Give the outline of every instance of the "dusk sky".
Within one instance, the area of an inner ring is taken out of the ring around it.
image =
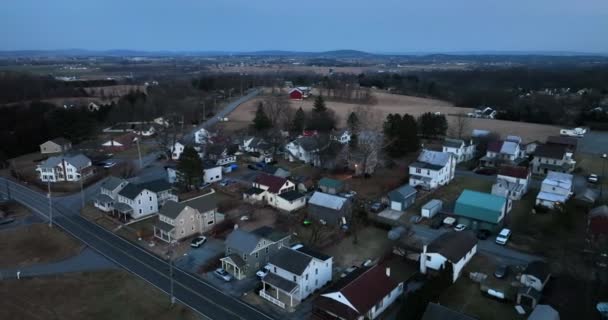
[[[608,53],[608,0],[379,0],[369,1],[347,0],[319,0],[297,1],[273,0],[144,0],[4,0],[0,12],[0,50],[47,49],[81,48],[95,50],[118,49],[149,50],[212,50],[235,51],[278,50],[318,51],[341,49],[354,49],[372,52],[446,52],[469,51],[567,51]]]

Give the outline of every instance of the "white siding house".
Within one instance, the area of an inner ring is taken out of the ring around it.
[[[244,200],[264,202],[278,209],[289,212],[299,209],[305,206],[306,203],[304,195],[295,190],[295,184],[287,179],[267,174],[260,174],[254,181],[251,188],[245,192],[243,196]]]
[[[94,172],[91,161],[89,158],[82,154],[72,154],[74,155],[56,156],[50,157],[46,160],[42,162],[37,166],[36,170],[39,174],[39,177],[42,182],[63,182],[61,181],[74,182],[79,181],[93,174]]]
[[[411,187],[420,186],[426,189],[433,189],[447,184],[454,178],[456,162],[453,154],[446,152],[440,152],[423,149],[416,162],[410,164],[409,169],[410,178],[409,183]]]
[[[158,201],[157,194],[154,192],[143,188],[135,184],[130,183],[123,188],[117,195],[117,201],[114,206],[116,211],[117,211],[125,217],[129,216],[133,219],[138,219],[158,212]]]
[[[210,137],[210,133],[206,129],[202,128],[194,132],[194,140],[196,144],[203,144],[207,142],[207,141]]]
[[[471,160],[474,156],[476,147],[472,140],[467,141],[459,139],[446,139],[443,144],[442,152],[446,152],[451,153],[455,156],[456,163],[459,163]]]
[[[461,232],[451,231],[442,234],[430,243],[423,246],[423,250],[420,257],[420,273],[427,274],[430,269],[436,271],[443,271],[450,263],[452,270],[452,281],[455,282],[460,275],[464,267],[476,253],[477,249],[477,241],[475,237],[468,232]]]
[[[492,194],[504,197],[507,197],[512,200],[519,200],[528,192],[528,186],[531,176],[531,174],[527,167],[502,166],[499,170],[496,180],[496,182],[492,187]]]
[[[171,158],[173,160],[179,160],[180,157],[184,150],[185,146],[184,144],[178,141],[176,142],[170,146]]]
[[[546,178],[542,181],[541,189],[536,199],[536,204],[553,210],[558,205],[563,205],[572,195],[573,176],[571,174],[549,171]]]
[[[203,175],[203,182],[206,183],[213,183],[222,180],[222,167],[218,165],[217,165],[213,162],[205,162],[204,164]]]
[[[110,176],[101,185],[100,189],[100,193],[95,197],[94,204],[95,207],[105,212],[112,212],[114,209],[114,204],[117,200],[117,196],[120,191],[128,184],[128,181],[116,177]]]

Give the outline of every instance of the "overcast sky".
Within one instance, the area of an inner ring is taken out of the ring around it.
[[[444,52],[467,51],[553,51],[608,52],[608,0],[338,0],[303,0],[299,1],[279,0],[3,0],[0,11],[0,50],[84,48],[96,50],[115,49],[154,50],[218,50],[235,51],[278,50],[320,51],[340,49],[354,49],[375,52]]]

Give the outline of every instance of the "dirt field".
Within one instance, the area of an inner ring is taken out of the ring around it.
[[[21,267],[39,263],[54,262],[70,257],[78,253],[82,249],[82,245],[77,241],[56,228],[51,229],[45,224],[35,224],[33,225],[0,231],[0,268],[6,268]]]
[[[470,112],[472,108],[462,108],[454,107],[451,103],[439,100],[391,94],[384,92],[376,91],[377,104],[368,107],[380,112],[383,120],[388,113],[407,113],[417,117],[426,112],[440,112],[448,115],[448,121],[452,126],[455,122],[457,114]],[[503,136],[510,135],[520,135],[525,142],[537,140],[544,141],[548,135],[559,135],[559,128],[555,126],[498,120],[476,119],[471,118],[468,126],[470,131],[474,129],[482,129],[495,131]],[[249,127],[253,119],[257,105],[261,98],[257,98],[241,105],[229,115],[230,122],[221,125],[225,131],[234,131]],[[335,111],[339,119],[339,126],[344,126],[348,114],[359,105],[349,103],[337,102],[327,102],[327,106]],[[305,110],[311,110],[314,100],[312,98],[302,101],[291,101],[291,106],[295,108],[301,107]]]
[[[143,281],[125,272],[100,272],[98,273],[77,273],[54,277],[49,277],[20,280],[6,280],[0,283],[0,292],[7,292],[0,301],[0,319],[116,319],[154,319],[158,320],[179,319],[198,319],[197,315],[186,307],[179,305],[171,308],[168,297]]]

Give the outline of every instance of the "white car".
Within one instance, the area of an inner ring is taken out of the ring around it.
[[[114,167],[116,164],[117,163],[113,161],[109,161],[107,162],[102,166],[107,169]]]
[[[199,236],[195,238],[191,241],[191,247],[197,248],[204,244],[206,242],[207,238],[204,236]]]
[[[256,274],[259,278],[263,278],[269,273],[270,267],[267,265],[263,267],[263,268],[256,272]]]
[[[593,183],[597,183],[599,179],[598,175],[596,174],[590,174],[587,179],[589,181],[587,182]]]
[[[511,230],[506,228],[503,228],[497,236],[495,242],[500,245],[506,245],[511,235]]]
[[[463,224],[459,224],[455,226],[454,230],[457,231],[462,231],[466,229],[467,227],[467,226]]]
[[[214,275],[219,278],[227,282],[231,281],[232,279],[232,277],[228,272],[221,268],[219,268],[214,271]]]

